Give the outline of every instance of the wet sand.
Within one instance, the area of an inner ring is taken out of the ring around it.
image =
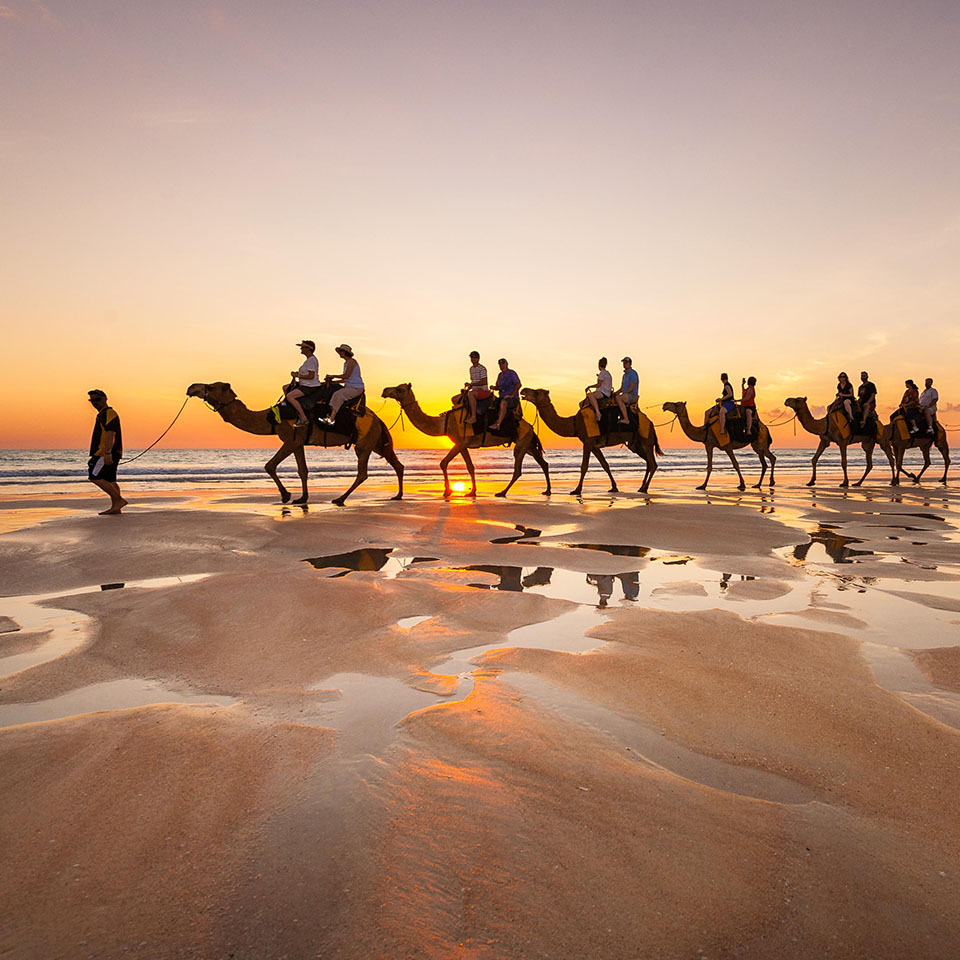
[[[808,489],[791,479],[771,492],[693,491],[695,480],[671,477],[649,494],[603,494],[597,480],[581,502],[522,481],[511,499],[439,500],[435,485],[414,487],[402,504],[371,484],[345,506],[281,507],[267,490],[179,491],[137,499],[121,518],[99,518],[97,496],[0,499],[0,893],[7,907],[0,952],[9,957],[154,957],[495,958],[952,957],[960,951],[960,496],[941,486]]]

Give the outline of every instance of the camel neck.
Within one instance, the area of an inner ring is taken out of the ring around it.
[[[249,410],[240,400],[236,398],[215,410],[223,420],[233,426],[247,433],[258,435],[271,435],[274,431],[267,419],[268,410],[254,411]]]
[[[706,428],[703,426],[695,426],[691,423],[685,404],[678,406],[676,412],[681,428],[686,436],[693,441],[700,443],[705,443],[706,439]]]
[[[407,415],[414,427],[429,436],[444,436],[445,432],[443,423],[444,417],[429,415],[423,411],[415,397],[411,395],[409,399],[401,403],[401,410]]]
[[[568,437],[576,437],[576,416],[562,417],[558,414],[551,400],[545,400],[535,405],[546,427],[559,436]]]
[[[800,401],[796,409],[796,414],[803,428],[810,433],[817,435],[822,435],[826,432],[827,426],[827,420],[826,416],[818,419],[813,417],[806,402]]]

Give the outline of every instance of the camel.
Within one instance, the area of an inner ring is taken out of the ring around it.
[[[342,495],[333,500],[334,505],[342,506],[347,498],[368,476],[367,464],[371,453],[377,453],[394,468],[398,479],[398,492],[391,500],[402,500],[404,468],[394,452],[393,441],[385,424],[374,413],[368,413],[373,419],[373,425],[355,442],[348,436],[309,426],[294,428],[292,421],[283,420],[278,426],[270,415],[272,411],[268,409],[256,411],[249,410],[237,397],[228,382],[193,383],[187,390],[187,397],[201,397],[228,423],[247,433],[258,435],[276,434],[282,443],[279,451],[263,467],[277,485],[283,503],[290,502],[291,495],[279,478],[277,472],[278,465],[292,454],[295,456],[303,493],[292,503],[305,505],[308,501],[308,471],[304,451],[305,442],[315,446],[340,446],[354,442],[358,468],[355,480]]]
[[[455,445],[441,461],[440,465],[444,480],[444,497],[449,498],[452,494],[448,476],[448,465],[458,455],[462,457],[469,473],[471,481],[470,497],[476,497],[475,467],[468,451],[479,447],[504,446],[513,442],[489,433],[464,437],[460,409],[452,409],[438,416],[432,416],[425,413],[417,401],[410,383],[403,383],[393,387],[386,388],[381,392],[384,398],[396,400],[413,425],[428,436],[447,436]],[[504,498],[522,473],[522,462],[529,453],[540,466],[544,474],[547,486],[541,493],[548,496],[552,493],[548,465],[544,457],[541,443],[531,424],[522,418],[518,425],[518,435],[514,451],[514,472],[507,486],[495,495]]]
[[[806,431],[819,437],[819,444],[812,460],[813,473],[807,485],[812,487],[815,483],[817,463],[825,449],[832,443],[837,445],[840,450],[843,479],[841,487],[849,486],[847,467],[847,447],[852,444],[862,445],[866,458],[866,465],[864,473],[854,486],[861,486],[873,467],[873,453],[875,446],[879,445],[887,457],[893,473],[894,463],[889,436],[889,430],[880,426],[879,437],[853,434],[845,439],[840,430],[829,415],[822,418],[814,418],[808,406],[806,397],[794,397],[785,399],[785,405],[795,411],[798,419]]]
[[[930,452],[931,446],[936,446],[944,460],[944,472],[940,482],[946,485],[948,469],[951,462],[945,428],[937,421],[936,437],[924,436],[912,436],[906,440],[899,439],[899,430],[895,430],[892,424],[888,424],[883,427],[884,436],[892,448],[895,462],[895,469],[892,485],[898,486],[901,471],[918,484],[923,474],[931,465]],[[903,469],[903,461],[906,450],[911,448],[920,448],[924,461],[922,469],[915,475]]]
[[[602,447],[624,444],[646,462],[646,471],[639,492],[647,492],[651,480],[657,468],[656,455],[664,455],[658,444],[655,428],[651,427],[650,436],[644,439],[631,430],[617,431],[605,436],[590,436],[584,416],[594,416],[593,411],[585,407],[572,416],[566,417],[559,416],[551,400],[548,389],[522,388],[521,395],[523,399],[534,404],[547,427],[560,437],[575,437],[581,442],[583,449],[580,478],[576,488],[570,494],[580,497],[591,454],[595,456],[610,480],[611,486],[609,492],[620,492],[606,459],[601,451]]]
[[[707,472],[703,483],[697,487],[698,491],[706,489],[712,470],[713,449],[720,449],[726,452],[739,477],[738,489],[742,491],[747,487],[733,450],[749,446],[757,453],[761,463],[761,476],[754,488],[762,487],[767,468],[767,458],[770,462],[770,473],[769,486],[775,485],[774,472],[777,458],[770,448],[771,440],[769,429],[758,420],[758,436],[756,440],[746,441],[732,439],[725,445],[720,445],[712,428],[702,426],[694,426],[690,421],[685,402],[664,402],[662,410],[675,413],[684,433],[691,440],[704,444],[707,455]]]

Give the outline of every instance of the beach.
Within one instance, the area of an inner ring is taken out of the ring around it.
[[[78,485],[0,494],[0,830],[0,892],[7,909],[0,948],[4,957],[579,958],[954,958],[960,948],[960,494],[934,481],[891,488],[881,468],[862,488],[841,490],[833,473],[811,488],[789,471],[772,489],[737,491],[729,470],[716,472],[708,492],[694,490],[702,475],[657,476],[647,496],[626,476],[617,495],[592,471],[581,500],[567,496],[567,478],[548,499],[530,471],[504,501],[483,478],[478,499],[441,499],[436,478],[414,478],[400,503],[388,476],[375,476],[340,509],[328,502],[346,483],[314,473],[309,507],[283,506],[265,485],[151,484],[117,517],[98,517],[106,498]]]

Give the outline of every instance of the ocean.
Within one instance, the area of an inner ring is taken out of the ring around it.
[[[173,486],[219,484],[234,486],[259,486],[271,483],[262,467],[271,454],[269,449],[153,449],[136,462],[120,461],[119,478],[123,486],[143,490],[166,488]],[[87,450],[0,450],[0,493],[28,492],[32,488],[50,489],[54,486],[65,489],[86,484]],[[313,479],[353,478],[357,467],[353,450],[308,448],[307,459]],[[405,481],[427,482],[440,480],[439,461],[445,453],[437,449],[405,449],[397,452],[405,467]],[[702,449],[667,449],[659,462],[659,476],[686,475],[702,477],[707,462]],[[513,456],[507,448],[471,451],[479,479],[505,480],[512,474]],[[604,452],[618,482],[628,490],[642,479],[643,461],[620,446]],[[577,479],[581,457],[579,449],[547,449],[552,479],[564,483]],[[784,448],[776,450],[778,475],[809,475],[813,448]],[[832,447],[821,457],[817,476],[825,480],[840,475],[839,451]],[[759,476],[759,461],[751,451],[737,453],[747,484],[755,483]],[[370,458],[370,478],[388,481],[394,477],[392,469],[377,457]],[[714,456],[714,480],[734,474],[725,454]],[[872,477],[879,483],[890,477],[884,456],[877,450]],[[865,459],[858,447],[849,457],[850,480],[858,479]],[[291,456],[278,470],[282,479],[297,483],[295,463]],[[536,463],[527,457],[521,482],[535,480],[542,475]],[[451,478],[464,478],[467,473],[459,457],[451,467]],[[598,464],[592,459],[586,480],[598,480],[602,475]],[[919,452],[909,451],[909,463],[920,462]]]

